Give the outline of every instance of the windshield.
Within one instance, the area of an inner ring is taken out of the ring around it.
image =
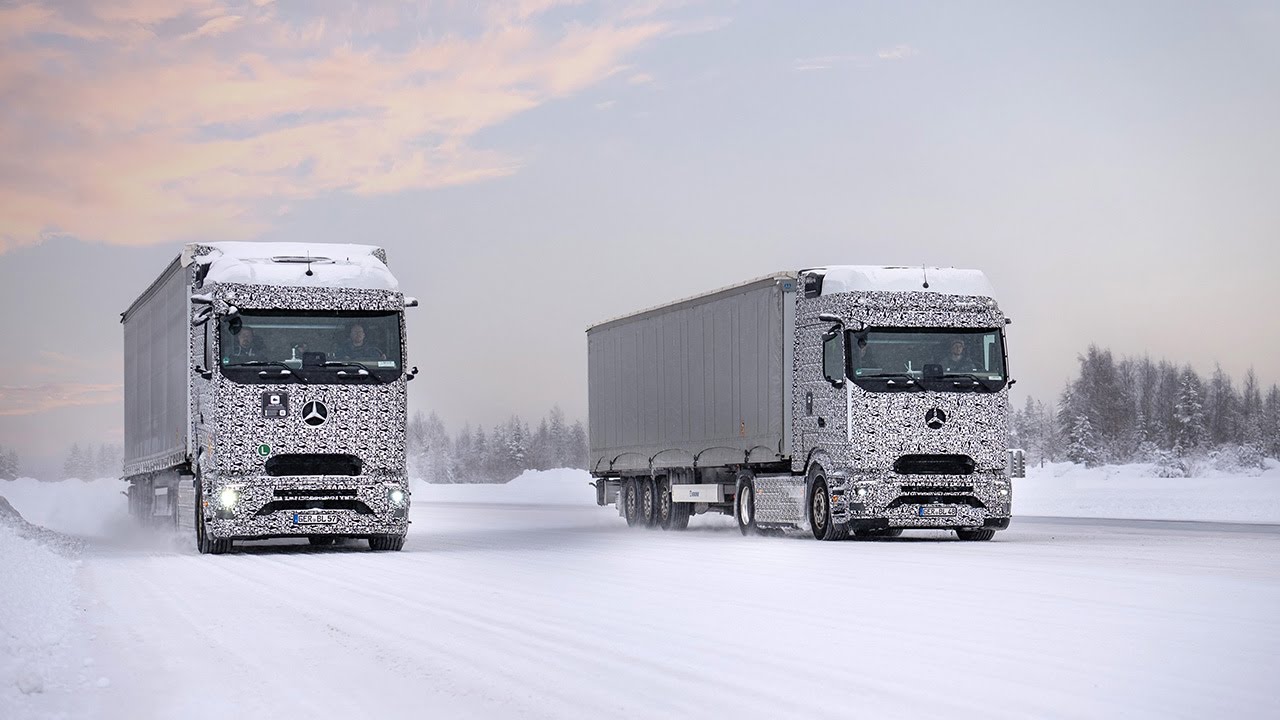
[[[395,379],[402,372],[400,314],[392,312],[322,311],[245,311],[220,319],[220,364],[224,375],[239,382],[298,382],[307,383],[384,382]]]
[[[848,335],[849,358],[847,375],[859,386],[869,390],[888,391],[933,390],[938,391],[994,391],[1004,386],[1006,379],[1005,357],[1001,329],[872,328],[858,332],[850,331]]]

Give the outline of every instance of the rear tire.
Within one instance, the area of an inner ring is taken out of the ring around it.
[[[955,531],[960,541],[990,541],[994,536],[996,530],[990,529],[965,530],[958,529]]]
[[[658,526],[664,530],[670,530],[672,525],[673,503],[671,497],[670,482],[665,476],[657,480],[655,485],[657,521]]]
[[[633,528],[637,525],[640,516],[637,483],[636,478],[629,478],[624,481],[622,492],[623,514],[628,526]]]
[[[406,536],[400,535],[379,535],[373,536],[368,539],[370,550],[375,551],[400,551],[403,547]]]
[[[651,477],[637,482],[637,488],[640,493],[639,501],[640,523],[645,527],[652,527],[657,523],[656,492],[655,482]]]
[[[814,537],[819,540],[832,541],[842,540],[848,537],[848,528],[844,525],[837,525],[831,517],[829,492],[825,477],[819,473],[813,484],[809,504],[809,520]]]
[[[744,478],[740,480],[735,501],[735,515],[740,532],[745,536],[756,534],[758,530],[756,522],[755,494],[753,480],[749,478]]]

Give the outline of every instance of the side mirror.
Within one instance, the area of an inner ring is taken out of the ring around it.
[[[404,308],[419,307],[419,302],[417,298],[408,296],[405,296],[404,301]]]
[[[832,322],[843,325],[844,321],[837,315],[830,313],[819,313],[818,319],[825,322]]]
[[[407,374],[406,372],[406,382],[415,379],[419,371],[417,367],[413,366]]]
[[[822,336],[823,344],[823,370],[825,379],[838,389],[845,385],[845,350],[844,333],[838,329],[826,333]]]

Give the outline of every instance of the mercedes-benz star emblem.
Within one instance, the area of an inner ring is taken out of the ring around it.
[[[947,416],[945,412],[938,408],[933,408],[928,411],[925,416],[925,425],[931,429],[939,429],[944,425],[947,420]]]
[[[307,424],[314,427],[324,424],[327,420],[329,413],[328,409],[322,402],[316,401],[309,401],[303,406],[302,413],[303,421]]]

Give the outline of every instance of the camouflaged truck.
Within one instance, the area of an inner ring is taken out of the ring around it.
[[[211,243],[188,245],[122,315],[124,342],[124,468],[130,513],[147,523],[168,525],[192,532],[201,553],[225,553],[238,541],[271,538],[305,538],[316,545],[364,538],[374,550],[400,550],[409,524],[410,494],[406,468],[406,385],[417,372],[406,368],[404,311],[418,302],[403,295],[381,249],[372,246],[281,243]]]
[[[590,467],[599,505],[615,504],[629,525],[682,529],[693,515],[710,512],[734,516],[743,534],[808,528],[819,540],[895,536],[907,529],[951,529],[961,540],[988,540],[1011,521],[1011,478],[1023,476],[1023,451],[1010,448],[1006,318],[982,272],[947,268],[843,266],[779,273],[598,324],[588,329]]]

